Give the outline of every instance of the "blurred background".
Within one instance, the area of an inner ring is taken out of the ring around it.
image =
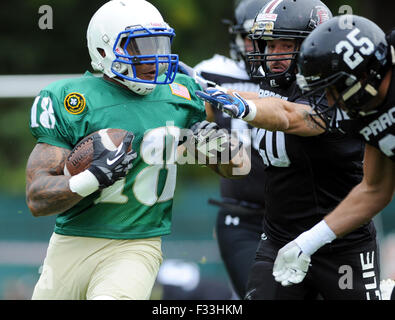
[[[35,143],[28,128],[31,106],[40,89],[56,79],[72,75],[79,75],[91,69],[86,43],[86,30],[91,16],[106,1],[100,0],[2,0],[0,6],[0,247],[0,299],[30,299],[33,288],[40,274],[40,269],[53,228],[55,217],[33,218],[25,203],[25,168],[27,159]],[[151,299],[180,298],[177,294],[182,293],[184,298],[211,299],[226,299],[233,298],[225,270],[220,258],[213,230],[217,209],[207,204],[208,197],[219,198],[218,178],[207,169],[195,166],[180,167],[175,199],[172,235],[163,238],[164,263]],[[230,38],[225,25],[220,20],[233,18],[234,0],[152,0],[168,23],[175,29],[177,35],[173,44],[173,52],[180,54],[180,59],[193,66],[216,53],[228,56]],[[393,14],[395,10],[395,2],[391,0],[366,1],[323,0],[335,15],[339,14],[339,8],[344,5],[352,6],[353,13],[370,18],[386,31],[394,27]],[[382,276],[395,278],[395,204],[391,203],[376,219],[381,244]],[[53,12],[52,29],[40,29],[39,21],[47,11],[38,11],[42,5],[49,5]],[[207,282],[212,290],[205,290]]]

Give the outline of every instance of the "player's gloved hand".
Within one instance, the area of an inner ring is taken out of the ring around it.
[[[292,241],[279,250],[276,259],[274,263],[273,273],[272,273],[276,281],[281,283],[283,287],[284,286],[288,286],[302,282],[305,277],[310,264],[311,259],[310,256],[303,253],[299,246],[294,242],[296,241]]]
[[[195,92],[197,96],[201,99],[210,103],[214,107],[228,114],[233,118],[244,119],[249,115],[251,110],[249,105],[237,92],[233,92],[234,96],[223,91],[217,88],[207,88],[204,92],[200,91]]]
[[[191,67],[183,62],[179,60],[178,68],[178,72],[187,75],[191,77],[204,89],[208,88],[209,87],[216,87],[217,85],[216,83],[205,79],[197,72]]]
[[[93,137],[93,145],[94,153],[92,162],[88,170],[95,176],[99,183],[99,190],[110,186],[120,179],[126,176],[128,172],[132,167],[132,162],[137,156],[136,152],[132,149],[130,152],[126,152],[134,139],[134,134],[131,132],[127,132],[122,142],[115,151],[111,151],[104,147],[104,146],[99,135]]]
[[[209,122],[205,120],[204,121],[195,123],[191,128],[193,136],[193,140],[196,147],[198,151],[204,154],[208,157],[214,157],[215,153],[219,153],[225,150],[226,147],[229,143],[229,135],[225,129],[220,129],[218,125],[214,122]]]

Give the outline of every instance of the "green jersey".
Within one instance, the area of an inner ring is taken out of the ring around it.
[[[87,196],[72,208],[57,216],[54,232],[65,235],[84,236],[117,239],[127,239],[144,238],[169,234],[171,226],[172,204],[176,181],[176,150],[182,129],[191,127],[194,123],[204,120],[206,116],[203,102],[195,96],[194,91],[202,89],[194,80],[184,75],[178,74],[171,85],[158,85],[150,95],[141,96],[116,84],[95,76],[87,72],[83,77],[58,81],[45,88],[35,100],[31,112],[30,128],[38,143],[45,143],[64,148],[71,149],[83,138],[91,133],[104,128],[119,128],[133,132],[135,136],[132,146],[138,156],[133,162],[133,167],[125,178],[111,186]]]

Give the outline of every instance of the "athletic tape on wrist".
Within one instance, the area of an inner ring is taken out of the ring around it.
[[[69,187],[71,191],[83,197],[85,197],[98,190],[99,188],[99,183],[97,179],[89,170],[86,170],[76,175],[71,177],[69,181]]]
[[[247,103],[249,108],[249,112],[244,118],[243,116],[243,120],[248,121],[253,121],[255,118],[257,113],[257,109],[255,104],[254,102],[250,100],[246,100]]]
[[[322,221],[315,225],[314,227],[298,236],[295,240],[295,242],[301,249],[306,255],[311,255],[320,248],[326,244],[332,242],[336,237],[335,233],[329,227],[323,219]]]

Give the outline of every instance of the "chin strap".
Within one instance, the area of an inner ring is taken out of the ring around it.
[[[272,88],[277,88],[279,87],[285,89],[289,87],[296,79],[296,75],[292,75],[289,71],[287,73],[278,77],[274,76],[270,77],[267,77],[270,79],[269,83]]]
[[[139,95],[144,96],[149,94],[156,88],[156,84],[152,84],[140,83],[135,82],[126,80],[121,80],[115,79],[118,81],[122,84],[124,85],[130,90]]]

